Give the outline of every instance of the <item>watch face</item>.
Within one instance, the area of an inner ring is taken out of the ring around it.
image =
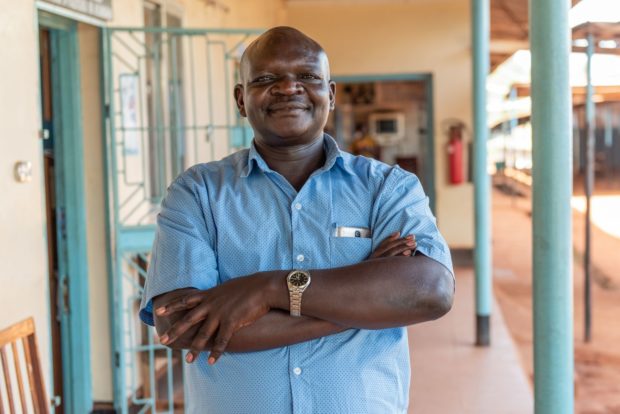
[[[308,275],[304,273],[300,272],[295,272],[289,277],[289,281],[293,286],[300,287],[305,285],[308,281]]]

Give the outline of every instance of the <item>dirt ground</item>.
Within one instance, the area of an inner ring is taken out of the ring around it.
[[[573,213],[574,273],[574,322],[576,414],[620,414],[620,271],[620,240],[597,227],[593,227],[593,279],[592,300],[593,304],[592,323],[592,342],[584,343],[583,312],[583,255],[584,215],[574,208]],[[493,236],[495,292],[509,329],[518,347],[523,364],[531,380],[533,379],[532,322],[532,262],[530,202],[529,198],[509,196],[495,189],[493,193]],[[616,216],[610,219],[619,220],[620,212],[616,212]]]

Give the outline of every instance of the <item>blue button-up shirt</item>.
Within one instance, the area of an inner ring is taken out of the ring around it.
[[[313,173],[298,193],[283,176],[270,169],[253,146],[219,161],[196,165],[177,178],[169,188],[161,210],[140,313],[144,323],[153,325],[152,298],[163,293],[182,288],[208,289],[233,278],[268,270],[319,269],[345,266],[365,260],[377,245],[395,231],[416,236],[418,251],[452,269],[449,250],[438,230],[426,197],[416,176],[401,169],[364,157],[357,157],[339,150],[334,140],[326,135],[324,140],[326,159],[324,166]],[[355,329],[294,345],[259,352],[225,353],[215,365],[208,366],[206,353],[202,353],[196,362],[187,366],[185,379],[188,389],[186,400],[190,413],[253,414],[307,413],[318,414],[385,414],[407,413],[410,367],[407,335],[405,327],[380,330]],[[336,237],[336,227],[368,228],[372,232],[370,238]]]

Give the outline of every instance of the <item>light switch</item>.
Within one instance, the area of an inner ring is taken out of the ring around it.
[[[17,182],[22,183],[30,182],[32,179],[32,163],[29,161],[19,161],[15,163],[14,170],[14,175]]]

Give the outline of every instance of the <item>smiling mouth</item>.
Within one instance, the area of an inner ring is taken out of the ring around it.
[[[276,113],[292,113],[309,110],[309,106],[299,103],[285,102],[287,103],[278,103],[268,106],[267,111],[269,114]]]

